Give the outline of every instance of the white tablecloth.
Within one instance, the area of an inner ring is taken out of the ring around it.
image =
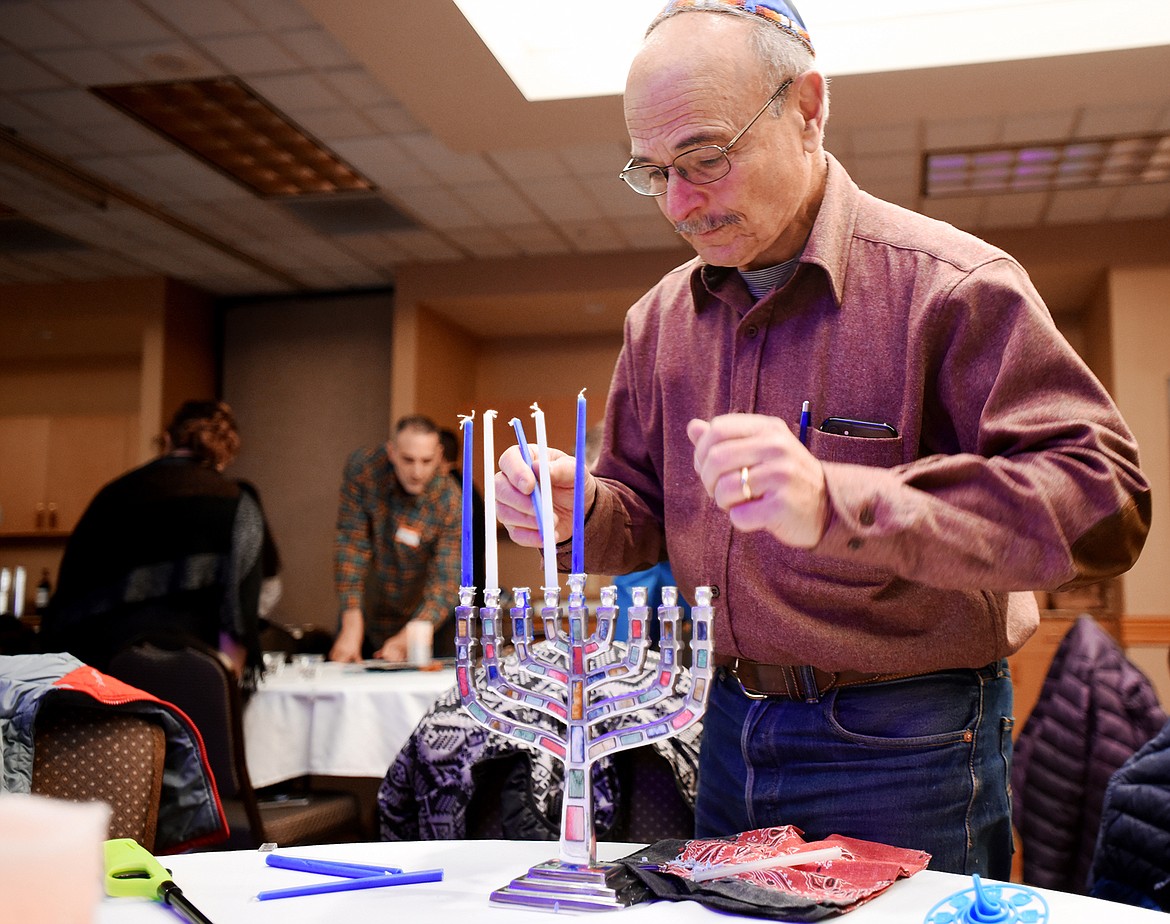
[[[373,672],[356,665],[328,662],[317,666],[314,678],[305,677],[296,666],[287,666],[279,673],[266,678],[245,708],[244,727],[247,763],[252,783],[257,788],[308,774],[381,778],[425,712],[442,693],[454,686],[455,670]]]
[[[538,912],[490,903],[489,894],[540,861],[556,858],[557,844],[548,842],[434,841],[317,846],[281,850],[287,855],[396,866],[408,870],[444,868],[444,881],[267,901],[253,900],[258,891],[329,881],[327,877],[266,867],[264,855],[255,851],[194,854],[163,858],[176,883],[195,906],[217,924],[335,924],[339,921],[475,924],[484,920],[496,924],[536,924],[543,919]],[[899,882],[870,903],[839,919],[844,924],[920,924],[936,903],[971,887],[970,877],[926,871]],[[1048,924],[1165,924],[1165,914],[1068,894],[1041,890],[1051,910]],[[661,902],[622,909],[613,920],[668,924],[717,924],[722,921],[754,919],[715,913],[693,902]],[[95,924],[161,924],[178,920],[169,909],[142,899],[104,899]],[[615,859],[630,853],[640,845],[600,844],[599,860]],[[558,920],[547,913],[543,920]]]

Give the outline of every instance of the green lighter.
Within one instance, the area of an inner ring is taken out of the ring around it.
[[[169,871],[150,853],[132,838],[106,840],[104,844],[105,888],[107,895],[118,897],[134,896],[150,898],[164,903],[173,908],[191,924],[213,924],[210,920],[184,897],[178,886],[171,880]]]

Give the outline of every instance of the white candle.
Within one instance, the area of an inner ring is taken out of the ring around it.
[[[559,588],[556,569],[555,532],[551,486],[549,452],[544,414],[534,402],[532,406],[536,430],[540,479],[543,527],[543,547],[545,578],[544,588]]]
[[[497,536],[496,521],[496,501],[494,485],[494,475],[496,468],[496,461],[494,455],[494,420],[498,414],[495,410],[489,410],[483,413],[484,491],[485,523],[485,589],[499,589]]]

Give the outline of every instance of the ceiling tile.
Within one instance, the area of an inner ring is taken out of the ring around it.
[[[430,226],[439,229],[470,227],[479,227],[483,225],[482,219],[467,207],[454,195],[445,188],[433,186],[407,189],[397,193],[397,197],[408,212],[418,215],[426,215]]]
[[[90,153],[97,152],[113,155],[123,155],[167,152],[173,150],[170,143],[129,117],[98,126],[92,125],[78,125],[75,133],[88,142]]]
[[[70,131],[58,125],[27,125],[20,133],[28,141],[47,151],[51,151],[54,157],[67,161],[71,161],[94,154],[95,144],[85,136],[86,128],[97,128],[93,126],[78,126],[78,131]]]
[[[365,71],[360,68],[344,68],[324,71],[320,77],[341,95],[350,105],[360,109],[388,104],[389,100],[386,91]]]
[[[0,94],[0,124],[21,132],[32,126],[46,127],[49,123],[42,114],[18,102],[19,97]]]
[[[337,68],[353,67],[354,61],[342,45],[321,28],[316,27],[309,29],[279,32],[277,39],[305,64],[317,70]]]
[[[490,225],[518,225],[539,221],[539,216],[516,190],[499,182],[487,184],[459,184],[453,187],[453,192]]]
[[[1058,191],[1053,194],[1051,206],[1046,217],[1047,223],[1052,224],[1095,222],[1104,220],[1113,201],[1117,198],[1119,189],[1106,187]]]
[[[315,22],[311,15],[295,0],[234,0],[235,6],[245,13],[260,27],[270,30],[281,30],[313,27]]]
[[[911,124],[867,126],[864,131],[854,132],[852,147],[855,155],[862,156],[914,152],[919,149],[919,131],[917,125]]]
[[[560,178],[568,172],[567,165],[561,160],[556,152],[537,149],[515,149],[504,151],[492,151],[491,158],[495,165],[523,186],[533,180],[541,179]]]
[[[982,216],[984,205],[984,199],[975,197],[958,197],[954,198],[928,198],[923,201],[921,212],[929,216],[969,231],[974,231],[982,226]]]
[[[1170,183],[1153,183],[1125,188],[1119,191],[1118,196],[1109,211],[1109,217],[1114,220],[1125,220],[1159,218],[1170,214]]]
[[[483,183],[499,181],[499,177],[489,163],[478,154],[464,154],[453,151],[437,139],[428,134],[416,133],[395,138],[396,142],[432,173],[448,184],[463,183]]]
[[[23,99],[25,103],[49,119],[61,126],[68,127],[79,125],[106,125],[126,119],[125,115],[84,90],[73,88],[26,94]]]
[[[437,179],[395,141],[383,137],[367,138],[341,139],[330,143],[330,148],[382,188],[397,192],[417,187],[434,185]]]
[[[577,176],[589,176],[606,175],[615,177],[629,160],[629,152],[627,143],[615,143],[609,144],[578,145],[558,149],[559,159]]]
[[[45,181],[40,181],[34,176],[0,162],[0,200],[10,207],[29,217],[72,211],[82,207],[78,199],[62,191],[56,190]]]
[[[665,223],[655,198],[640,196],[635,193],[623,182],[614,175],[607,174],[581,179],[581,184],[603,215],[614,218],[639,218],[652,217]]]
[[[247,83],[275,107],[296,118],[299,112],[316,110],[336,106],[343,106],[344,102],[335,91],[325,85],[317,76],[307,73],[290,74],[252,77]]]
[[[1012,227],[1027,227],[1040,224],[1050,197],[1049,192],[1034,192],[1017,194],[989,196],[986,201],[983,216],[983,227],[1001,228]]]
[[[527,254],[542,254],[567,253],[572,250],[567,239],[546,224],[534,224],[530,225],[502,227],[501,232],[523,252]]]
[[[170,81],[182,79],[203,79],[223,75],[224,69],[220,64],[213,61],[192,43],[177,40],[111,47],[110,51],[130,66],[140,71],[151,81]]]
[[[1076,130],[1076,138],[1091,138],[1147,132],[1155,129],[1164,107],[1160,104],[1152,104],[1144,106],[1106,106],[1087,109],[1079,120]]]
[[[53,13],[65,19],[76,29],[99,44],[113,44],[160,41],[173,38],[175,34],[139,5],[128,0],[57,0],[52,7]]]
[[[132,169],[157,177],[166,184],[169,194],[159,197],[159,201],[166,202],[175,199],[213,199],[228,196],[240,188],[235,182],[182,151],[171,150],[164,153],[136,155],[126,158]]]
[[[254,30],[254,23],[227,0],[199,0],[195,3],[188,0],[140,0],[186,35],[198,37],[246,33]]]
[[[301,68],[302,64],[277,43],[265,34],[209,37],[202,40],[201,46],[231,73],[243,76],[295,71]]]
[[[74,47],[83,44],[84,40],[80,33],[51,15],[40,6],[31,2],[0,2],[0,34],[8,41],[28,50],[39,50],[51,48]]]
[[[414,120],[403,106],[395,103],[384,104],[364,107],[364,114],[374,122],[381,130],[394,135],[406,134],[422,130],[420,125]]]
[[[923,143],[926,149],[942,149],[973,146],[983,146],[997,143],[1000,127],[998,118],[929,121],[926,123]],[[856,150],[860,150],[859,141],[855,135],[854,142]]]
[[[1056,112],[1014,113],[1005,116],[999,142],[1005,144],[1017,144],[1039,142],[1061,141],[1071,136],[1078,115],[1070,109]]]
[[[46,66],[82,87],[112,83],[126,83],[136,81],[142,78],[143,74],[129,67],[125,63],[102,49],[63,49],[46,51],[40,54],[40,59]]]
[[[456,229],[448,232],[452,241],[473,257],[478,259],[512,257],[521,254],[520,249],[496,229]]]
[[[65,82],[45,67],[20,55],[8,53],[0,53],[0,91],[8,92],[49,89],[66,86]]]
[[[389,232],[388,237],[395,245],[400,247],[409,255],[417,259],[429,261],[458,259],[462,256],[459,252],[436,234],[426,231]]]
[[[365,118],[354,110],[337,107],[299,113],[297,121],[300,126],[320,140],[331,144],[335,140],[350,138],[366,138],[378,134],[377,129]]]
[[[542,213],[555,221],[562,222],[568,221],[579,222],[596,221],[601,218],[601,211],[587,194],[580,182],[571,176],[560,176],[553,178],[531,178],[522,185],[526,194]]]
[[[357,255],[369,265],[384,267],[392,263],[407,259],[409,255],[384,232],[348,235],[344,241],[344,248]]]
[[[569,239],[575,250],[587,253],[609,252],[621,249],[615,226],[607,220],[593,220],[591,221],[564,221],[560,223],[561,229]]]

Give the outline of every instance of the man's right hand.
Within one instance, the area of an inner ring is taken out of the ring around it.
[[[537,528],[532,499],[533,489],[539,486],[539,460],[536,455],[536,448],[532,447],[535,471],[524,462],[518,447],[512,445],[502,455],[499,461],[500,470],[495,476],[497,519],[504,525],[513,541],[522,546],[541,547],[542,538]],[[573,525],[573,499],[576,463],[574,458],[557,449],[549,447],[549,472],[552,494],[555,541],[559,542],[571,537]],[[591,473],[585,471],[584,504],[586,510],[591,508],[597,489],[596,482]]]
[[[341,619],[341,628],[328,656],[329,660],[344,662],[358,662],[362,660],[362,645],[364,633],[364,620],[361,609],[354,608],[343,611]]]

